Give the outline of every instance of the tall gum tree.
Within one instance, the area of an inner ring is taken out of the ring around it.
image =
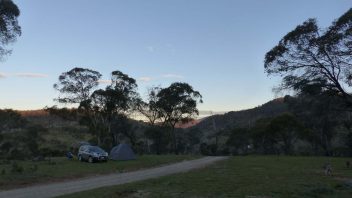
[[[79,104],[89,99],[91,95],[94,90],[99,84],[99,80],[102,75],[98,72],[90,69],[84,68],[75,67],[69,71],[61,74],[58,79],[58,83],[54,84],[54,88],[61,94],[56,100],[60,103],[69,104]]]
[[[264,65],[265,71],[268,75],[279,75],[283,77],[281,89],[293,89],[298,91],[310,84],[314,84],[318,85],[325,90],[328,90],[343,98],[350,109],[352,106],[352,92],[351,88],[352,84],[352,9],[350,9],[344,14],[333,22],[331,26],[324,30],[319,28],[315,19],[309,19],[284,36],[274,48],[267,52]]]
[[[2,58],[7,55],[11,53],[11,50],[7,49],[6,46],[16,41],[17,37],[21,35],[21,28],[18,22],[18,18],[20,14],[20,11],[16,4],[11,0],[0,0],[0,58]]]
[[[199,92],[194,90],[193,87],[186,83],[176,82],[170,85],[169,87],[161,89],[157,94],[157,100],[156,104],[159,110],[159,115],[161,119],[164,126],[170,128],[171,134],[172,143],[173,151],[178,155],[177,142],[177,138],[175,132],[175,127],[177,123],[189,121],[191,119],[195,116],[199,114],[197,107],[197,103],[202,103],[202,96]]]

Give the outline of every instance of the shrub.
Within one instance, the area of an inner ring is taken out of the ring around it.
[[[23,173],[24,169],[23,167],[16,162],[14,162],[13,164],[12,162],[11,168],[11,172],[14,173]]]

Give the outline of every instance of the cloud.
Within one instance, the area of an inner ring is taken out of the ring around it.
[[[99,80],[97,81],[101,84],[111,84],[112,81],[110,80]]]
[[[6,78],[8,76],[6,74],[2,73],[0,73],[0,80],[2,78]]]
[[[17,73],[14,75],[18,77],[33,78],[45,78],[49,76],[47,74],[37,73]]]
[[[156,49],[152,46],[148,46],[147,49],[149,52],[153,53],[155,50]]]
[[[162,77],[165,78],[176,78],[180,79],[184,78],[184,76],[175,74],[163,74]]]
[[[137,80],[144,82],[149,82],[153,80],[151,77],[141,77]]]
[[[221,115],[226,113],[229,111],[218,111],[204,110],[200,110],[199,113],[200,116],[206,116],[217,115]]]

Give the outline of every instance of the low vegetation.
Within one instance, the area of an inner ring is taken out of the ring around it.
[[[65,158],[52,158],[49,160],[35,162],[33,161],[8,161],[6,160],[0,161],[0,190],[14,188],[32,184],[45,182],[45,183],[88,176],[92,176],[101,174],[116,173],[124,172],[147,168],[175,162],[185,160],[195,159],[195,156],[181,155],[176,156],[170,155],[144,155],[137,157],[137,160],[127,161],[109,161],[106,163],[96,163],[92,164],[84,162],[80,162],[77,160],[69,160]]]
[[[178,174],[155,179],[112,187],[107,187],[89,191],[74,194],[62,197],[68,198],[91,197],[243,197],[247,198],[294,197],[334,197],[347,198],[352,196],[352,169],[346,167],[345,163],[348,158],[307,157],[262,156],[246,156],[244,157],[233,157],[228,160],[220,162],[210,167],[186,173]],[[323,167],[325,163],[331,163],[333,170],[333,176],[326,176]]]

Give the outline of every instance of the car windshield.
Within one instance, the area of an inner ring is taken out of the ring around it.
[[[91,148],[90,146],[89,151],[94,152],[104,153],[105,151],[99,147],[95,146],[92,147]]]

